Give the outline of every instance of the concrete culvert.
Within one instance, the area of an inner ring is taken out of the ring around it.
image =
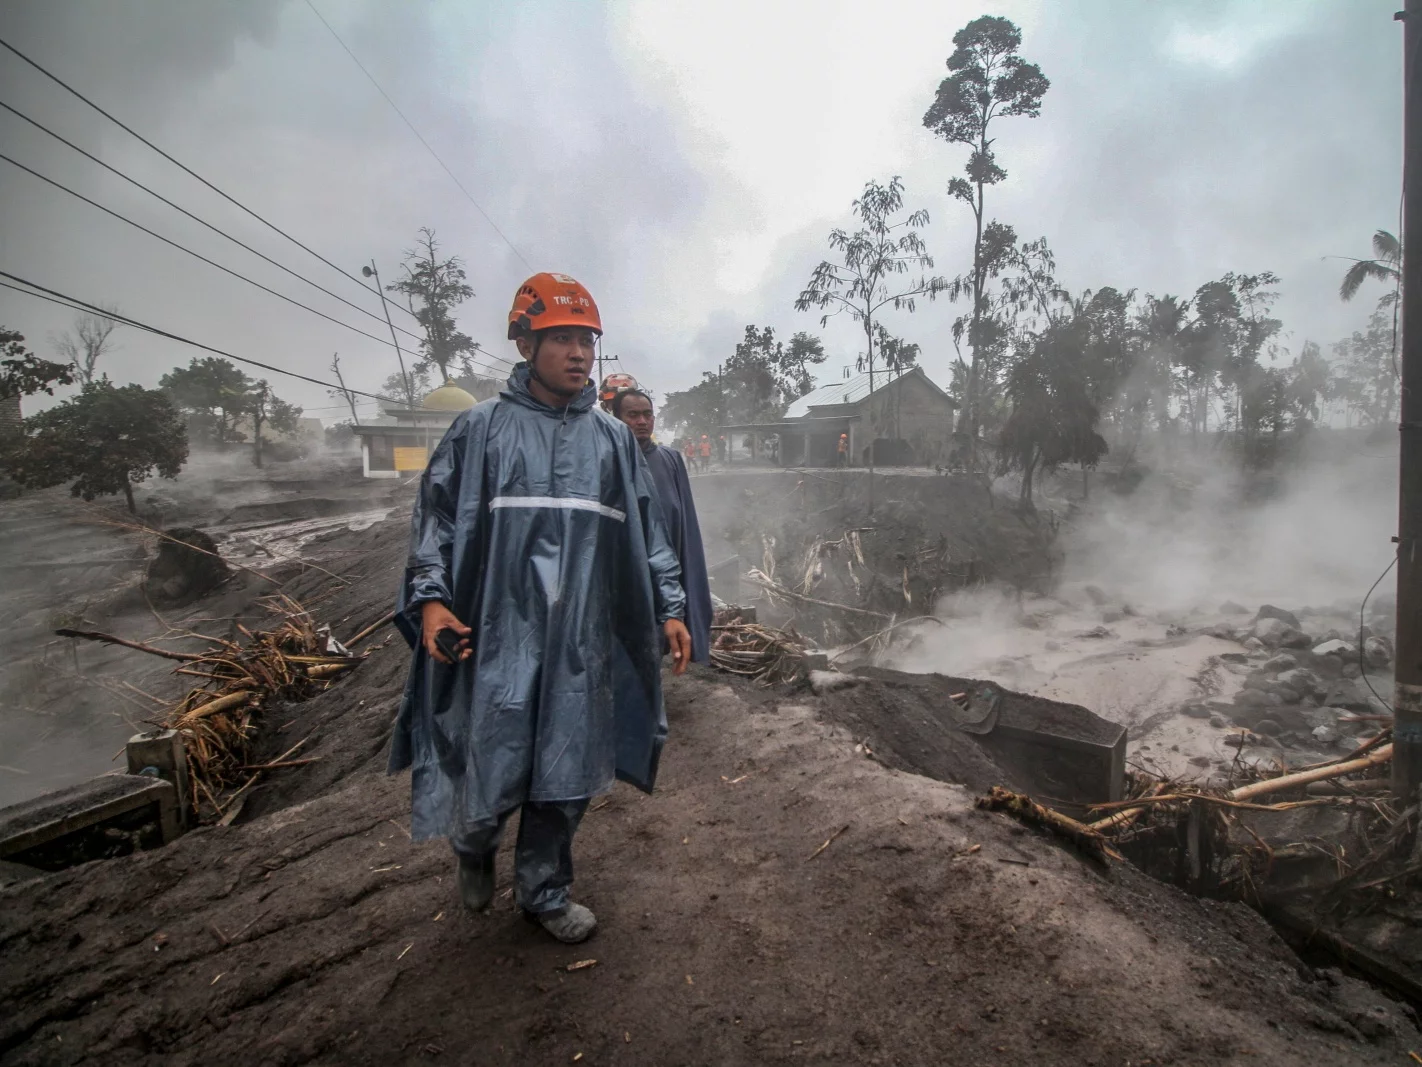
[[[226,580],[230,573],[226,564],[218,554],[216,543],[209,534],[195,528],[175,527],[164,531],[160,541],[157,555],[148,568],[145,585],[148,596],[155,601],[170,604],[185,603],[205,594]]]

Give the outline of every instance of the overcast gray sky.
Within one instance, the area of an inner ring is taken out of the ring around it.
[[[793,311],[793,299],[866,180],[904,175],[908,203],[933,215],[925,235],[941,274],[956,274],[971,255],[969,218],[944,193],[965,157],[920,126],[959,27],[982,13],[1006,14],[1024,30],[1023,53],[1052,80],[1040,118],[1003,120],[997,150],[1011,178],[990,193],[989,211],[1026,237],[1047,236],[1069,289],[1107,286],[1183,294],[1229,270],[1278,272],[1288,344],[1328,343],[1365,323],[1374,293],[1345,306],[1335,297],[1344,255],[1366,255],[1372,230],[1398,227],[1401,27],[1391,19],[1398,0],[1066,0],[1002,3],[943,0],[763,0],[485,3],[313,0],[512,243],[506,243],[408,131],[302,0],[8,0],[0,9],[0,35],[196,170],[330,259],[354,271],[372,256],[389,277],[421,225],[434,226],[448,251],[464,257],[477,298],[460,309],[460,325],[489,349],[504,353],[503,315],[527,268],[573,273],[600,301],[608,350],[659,393],[689,385],[728,353],[746,323],[819,331],[817,316]],[[391,349],[289,306],[185,256],[0,162],[0,267],[193,338],[321,378],[338,350],[353,385],[374,390],[395,367]],[[0,58],[0,98],[289,266],[377,314],[379,301],[225,203],[5,52]],[[312,290],[178,215],[7,114],[0,114],[1,151],[266,284],[380,336],[384,326]],[[108,374],[148,385],[197,352],[126,329]],[[889,329],[921,344],[928,373],[947,382],[954,306],[941,304],[893,317]],[[0,323],[21,330],[43,355],[71,313],[0,289]],[[830,323],[825,381],[855,359],[857,335],[849,323]],[[272,378],[280,393],[330,419],[340,414],[317,386]]]

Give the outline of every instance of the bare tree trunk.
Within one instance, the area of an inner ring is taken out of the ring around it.
[[[126,478],[124,484],[124,493],[126,501],[127,509],[131,514],[136,514],[136,506],[131,482]]]

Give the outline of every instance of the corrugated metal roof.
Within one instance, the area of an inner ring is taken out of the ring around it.
[[[787,409],[783,419],[794,419],[809,415],[811,407],[849,404],[856,403],[866,398],[870,391],[870,375],[866,372],[846,380],[818,388],[794,401]],[[876,383],[880,389],[887,384],[885,371],[875,371]]]

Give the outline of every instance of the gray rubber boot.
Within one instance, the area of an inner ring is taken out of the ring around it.
[[[483,858],[468,857],[460,855],[458,859],[457,881],[462,902],[471,912],[482,912],[489,906],[493,898],[495,889],[495,871],[493,854]]]
[[[562,908],[536,914],[531,917],[558,941],[568,944],[575,944],[587,940],[596,929],[597,921],[591,910],[582,905],[570,902]]]

